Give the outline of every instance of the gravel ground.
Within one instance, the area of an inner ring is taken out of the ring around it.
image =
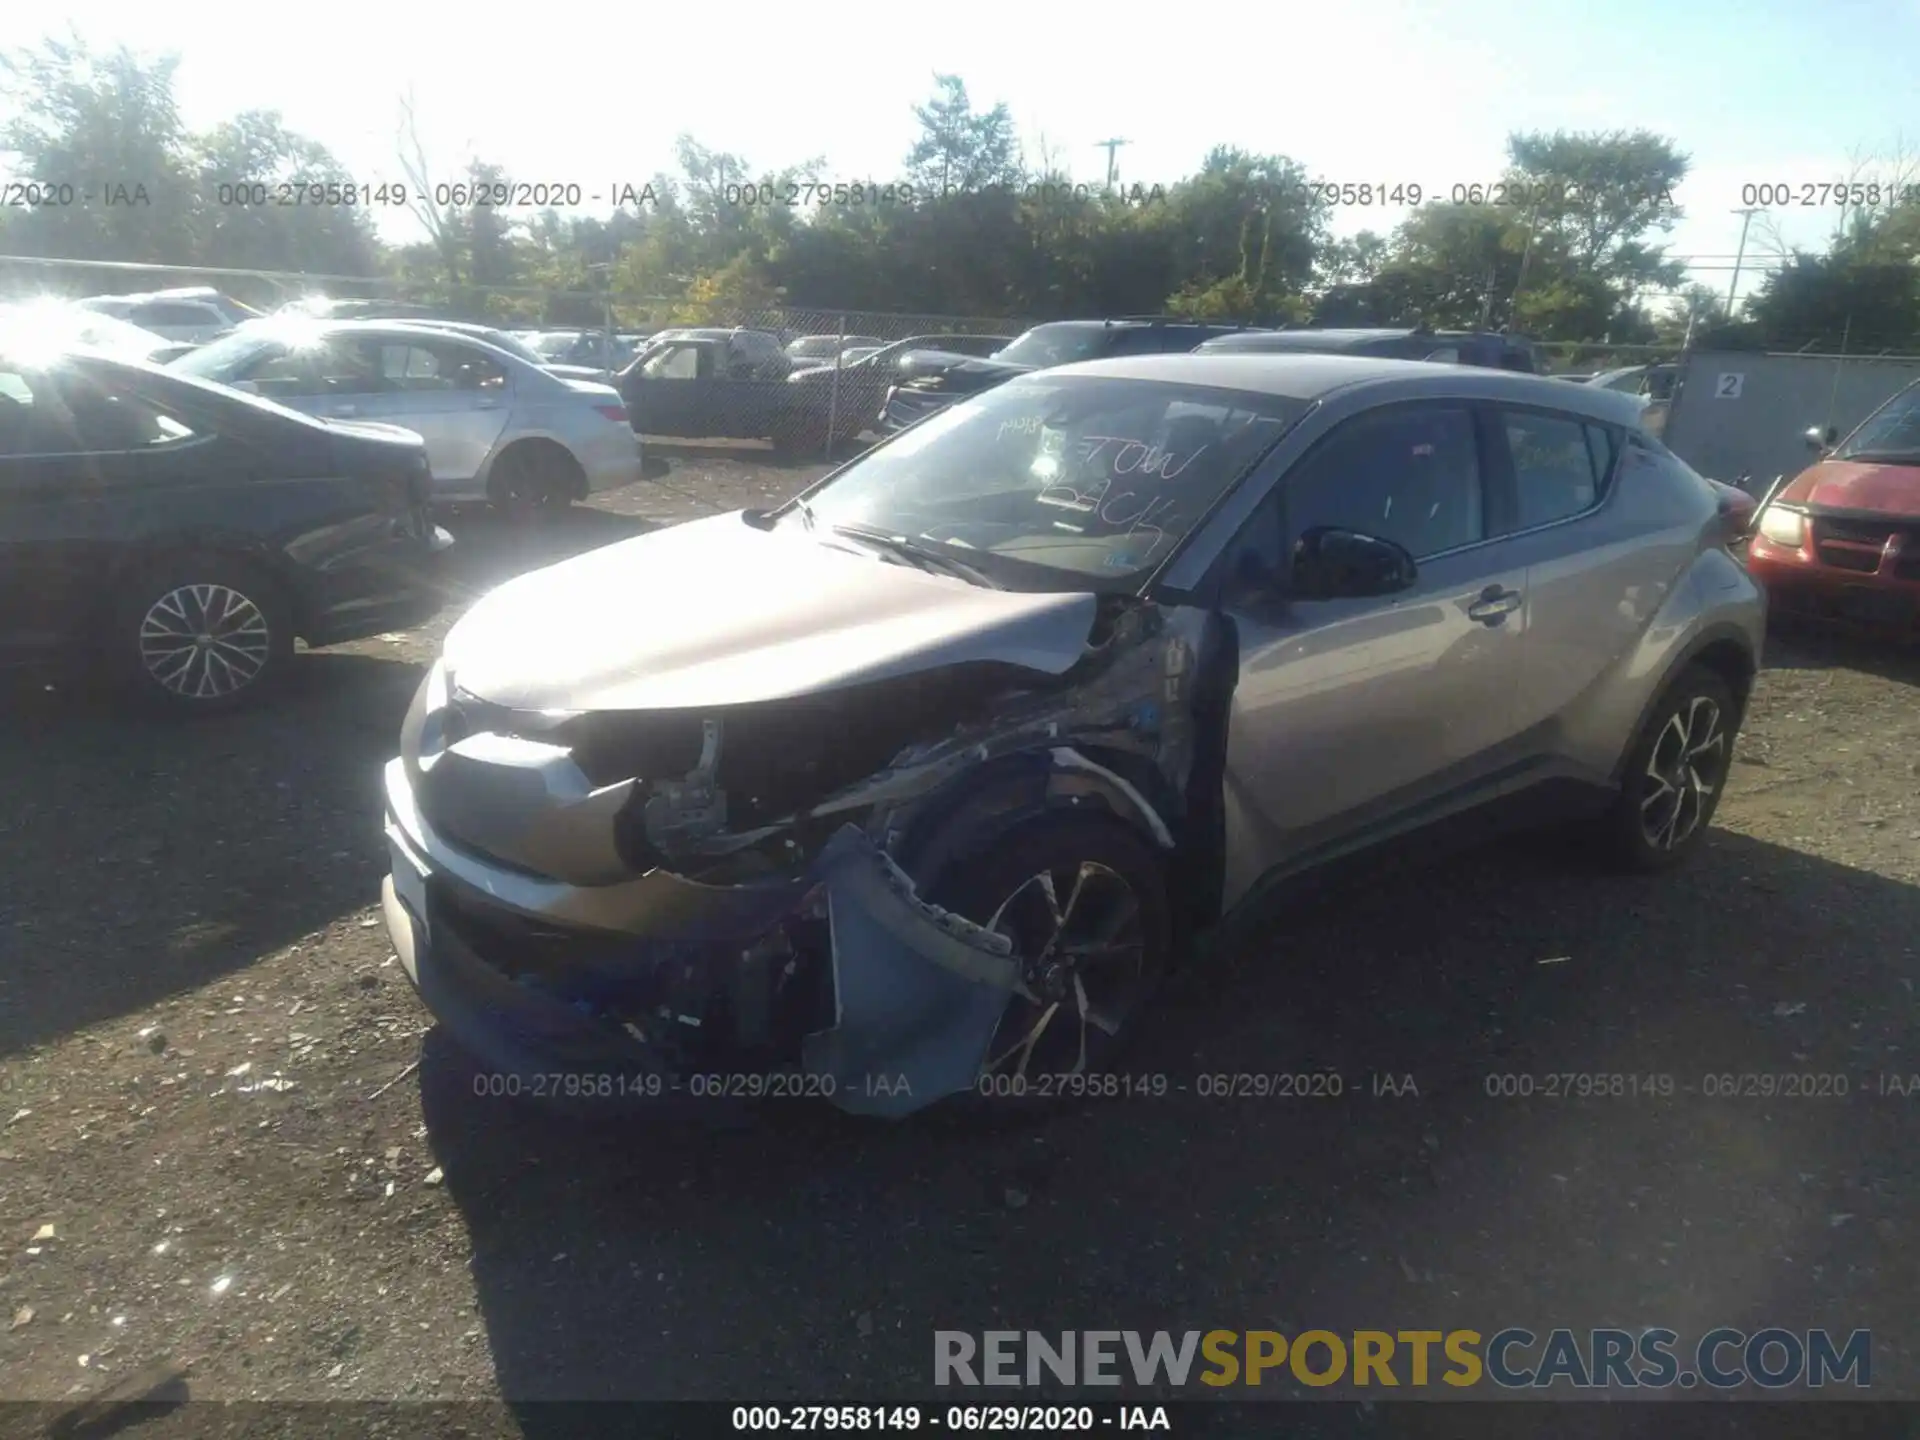
[[[1616,1326],[1873,1328],[1875,1394],[1920,1396],[1915,1297],[1916,945],[1920,945],[1920,663],[1863,645],[1776,641],[1712,841],[1686,872],[1661,880],[1601,878],[1538,845],[1507,845],[1424,866],[1385,862],[1340,883],[1198,975],[1144,1034],[1129,1069],[1169,1077],[1174,1092],[1011,1118],[932,1116],[890,1127],[795,1103],[734,1129],[650,1119],[560,1121],[464,1091],[389,949],[374,905],[383,864],[377,779],[409,696],[462,596],[529,564],[705,512],[773,501],[819,472],[688,448],[668,481],[601,498],[537,541],[462,518],[454,605],[438,626],[303,657],[293,693],[262,711],[190,726],[135,725],[85,697],[18,692],[0,719],[0,837],[0,1397],[83,1397],[154,1366],[184,1367],[201,1399],[929,1398],[933,1329]],[[1488,1076],[1569,1072],[1674,1076],[1671,1099],[1490,1097]],[[1200,1099],[1198,1074],[1314,1070],[1344,1077],[1337,1100]],[[1708,1099],[1703,1076],[1787,1072],[1844,1077],[1844,1099]]]

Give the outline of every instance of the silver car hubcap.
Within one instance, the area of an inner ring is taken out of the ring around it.
[[[1684,842],[1697,830],[1725,770],[1726,742],[1719,705],[1707,696],[1696,696],[1687,706],[1671,715],[1656,738],[1646,765],[1641,802],[1641,820],[1644,837],[1655,850],[1671,850]]]
[[[195,584],[178,587],[154,602],[142,620],[139,639],[141,659],[148,674],[168,692],[190,699],[216,699],[235,693],[255,681],[270,659],[271,639],[268,623],[260,608],[244,594],[219,584]]]
[[[1020,883],[995,912],[986,927],[1011,939],[1024,960],[1022,980],[990,1043],[982,1074],[1081,1073],[1086,1071],[1089,1029],[1115,1036],[1152,978],[1146,972],[1145,938],[1139,900],[1130,884],[1115,871],[1091,861],[1076,866],[1040,872]]]

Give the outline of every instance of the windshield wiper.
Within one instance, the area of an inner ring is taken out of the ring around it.
[[[919,545],[907,538],[864,526],[843,524],[830,527],[834,532],[848,536],[903,559],[929,573],[943,573],[959,577],[986,588],[997,589],[1005,588],[977,568],[939,551]]]

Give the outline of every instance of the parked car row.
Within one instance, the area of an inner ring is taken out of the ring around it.
[[[878,426],[885,433],[896,431],[942,409],[960,396],[978,393],[1028,371],[1092,359],[1144,354],[1195,353],[1332,353],[1460,364],[1542,374],[1545,367],[1535,346],[1515,337],[1475,332],[1433,331],[1421,328],[1277,330],[1158,316],[1048,323],[1033,328],[988,359],[946,366],[901,383],[886,396]]]

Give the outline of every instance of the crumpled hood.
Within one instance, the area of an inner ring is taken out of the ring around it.
[[[724,706],[782,699],[959,663],[1000,662],[1058,676],[1084,655],[1097,601],[1091,593],[1032,594],[989,590],[859,553],[840,551],[801,531],[757,531],[734,512],[642,535],[510,580],[478,601],[448,635],[444,655],[453,685],[488,702],[522,710],[658,709]]]
[[[1777,498],[1784,501],[1826,508],[1882,512],[1903,517],[1920,516],[1920,466],[1826,460],[1809,467],[1783,488]]]

